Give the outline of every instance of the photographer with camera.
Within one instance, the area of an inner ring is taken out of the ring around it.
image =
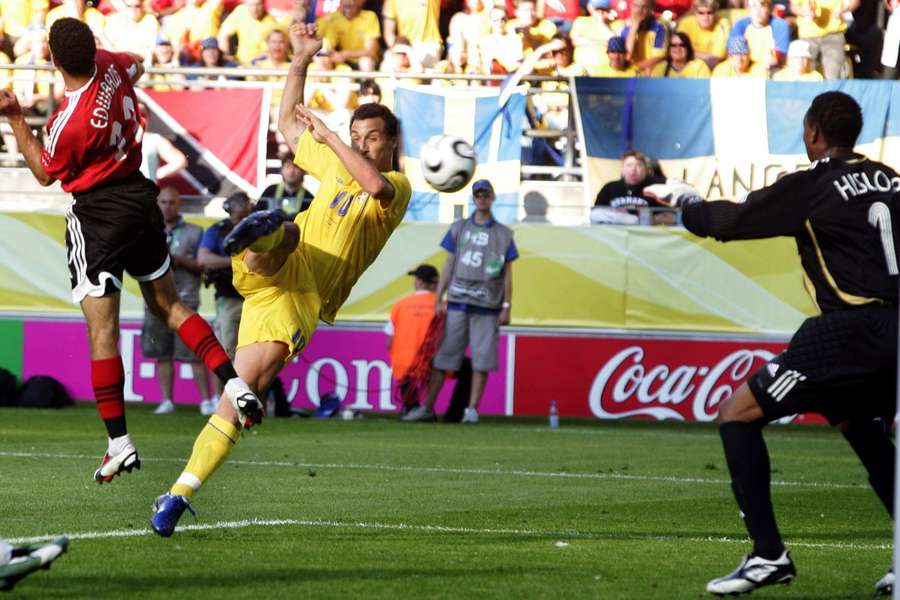
[[[252,206],[249,198],[245,192],[236,192],[226,198],[222,206],[229,216],[209,227],[204,233],[198,253],[198,261],[204,269],[205,286],[213,285],[215,289],[216,314],[213,324],[215,334],[230,358],[234,357],[243,302],[243,298],[232,285],[232,274],[231,257],[224,251],[223,240],[239,222],[252,212]],[[206,414],[213,414],[217,408],[213,399],[200,408]]]

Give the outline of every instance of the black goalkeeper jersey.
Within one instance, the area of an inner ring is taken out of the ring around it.
[[[742,204],[728,201],[698,202],[684,206],[683,223],[687,229],[698,236],[710,236],[721,241],[788,236],[795,237],[806,277],[806,287],[822,312],[879,302],[898,303],[898,267],[896,250],[900,245],[900,177],[890,167],[855,154],[823,159],[815,162],[806,170],[787,175],[768,187],[749,193]]]

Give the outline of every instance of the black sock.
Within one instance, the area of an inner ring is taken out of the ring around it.
[[[219,366],[214,371],[215,374],[224,385],[227,381],[238,376],[231,361],[227,361]]]
[[[770,493],[770,463],[760,424],[733,421],[722,424],[719,428],[727,462],[732,480],[732,487],[739,506],[744,515],[745,525],[754,543],[753,554],[768,559],[778,558],[785,550],[776,523]]]
[[[895,448],[890,438],[884,422],[870,419],[843,422],[839,428],[857,455],[868,472],[870,484],[889,514],[893,517],[894,507],[895,453]]]
[[[104,420],[104,424],[107,430],[109,438],[113,439],[127,434],[127,429],[125,415]]]

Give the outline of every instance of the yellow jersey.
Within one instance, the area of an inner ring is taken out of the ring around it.
[[[540,19],[533,25],[528,28],[528,36],[523,35],[526,56],[538,47],[550,41],[557,33],[557,27],[552,21],[545,19]],[[506,31],[511,32],[517,32],[520,28],[524,27],[523,23],[517,19],[511,19],[506,26]]]
[[[320,34],[328,51],[338,50],[355,51],[365,50],[368,41],[381,39],[381,31],[377,16],[373,11],[363,10],[353,19],[347,19],[342,12],[338,11],[317,19],[316,23]]]
[[[819,37],[829,34],[845,32],[848,28],[847,24],[841,17],[841,11],[844,0],[816,0],[814,13],[812,18],[802,13],[796,18],[798,38],[803,39]]]
[[[233,12],[223,21],[219,30],[219,37],[230,37],[236,34],[238,42],[235,57],[240,64],[250,64],[252,60],[267,52],[266,38],[271,31],[280,28],[279,24],[271,15],[267,14],[260,20],[255,19],[250,13],[246,6],[242,4],[235,8]]]
[[[723,59],[727,58],[727,42],[731,29],[731,23],[724,18],[718,16],[711,31],[700,28],[695,15],[689,14],[678,20],[677,31],[684,33],[690,38],[694,51],[711,55]]]
[[[791,67],[785,67],[774,73],[771,80],[778,81],[824,81],[823,75],[818,71],[813,70],[806,73],[799,73],[789,68]]]
[[[580,16],[573,21],[570,37],[574,45],[573,61],[583,66],[590,72],[597,67],[608,64],[607,45],[609,39],[620,34],[626,24],[621,20],[615,20],[604,29],[599,25],[596,17],[590,16]]]
[[[217,36],[223,9],[222,1],[217,2],[208,0],[200,6],[185,6],[168,17],[165,21],[165,33],[173,44],[186,44],[192,46],[199,44],[204,39]]]
[[[635,64],[643,62],[650,59],[665,58],[668,41],[668,29],[659,21],[653,18],[646,25],[646,29],[639,29],[636,35],[636,39],[633,52],[630,58],[631,62]],[[626,39],[629,36],[630,24],[623,29],[621,36]]]
[[[442,44],[442,39],[439,28],[440,8],[441,0],[386,0],[383,5],[382,14],[386,18],[396,21],[396,35],[405,37],[412,42],[429,42]]]
[[[686,64],[681,70],[669,69],[668,74],[666,71],[668,64],[665,60],[655,65],[651,72],[651,77],[670,78],[710,78],[711,72],[706,63],[700,59],[694,59]]]
[[[751,63],[750,67],[747,72],[740,72],[736,70],[730,60],[726,60],[715,67],[712,72],[712,77],[747,77],[768,78],[768,71],[766,67],[759,63]]]
[[[80,20],[87,24],[92,31],[99,33],[103,32],[105,25],[105,17],[100,11],[93,8],[86,8]],[[45,25],[48,31],[57,20],[61,18],[78,18],[72,5],[64,4],[49,11],[46,16]]]
[[[638,77],[639,75],[634,66],[629,65],[625,70],[618,70],[609,65],[603,65],[596,68],[594,72],[589,74],[594,77],[619,78],[629,78]]]
[[[0,0],[0,22],[2,22],[2,30],[11,37],[18,38],[25,34],[29,27],[33,24],[42,23],[49,5],[49,0]]]
[[[406,176],[397,170],[381,173],[394,186],[395,196],[385,209],[380,201],[363,191],[359,183],[351,176],[337,156],[326,145],[317,143],[307,129],[298,140],[294,163],[320,181],[320,187],[308,210],[300,213],[295,220],[301,231],[301,246],[308,253],[313,278],[321,300],[320,317],[324,322],[332,323],[338,310],[349,295],[354,284],[382,250],[390,235],[403,219],[411,196],[411,186]]]

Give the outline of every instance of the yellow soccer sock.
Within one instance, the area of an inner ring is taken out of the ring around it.
[[[284,225],[282,222],[275,231],[259,238],[257,240],[250,244],[249,249],[254,252],[260,253],[272,251],[278,247],[284,239],[285,231]]]
[[[171,490],[170,494],[191,497],[226,459],[239,437],[239,430],[230,423],[217,415],[213,415],[198,436],[193,447],[192,453],[187,465]]]

